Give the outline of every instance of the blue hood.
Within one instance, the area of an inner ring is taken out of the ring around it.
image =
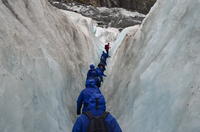
[[[95,67],[92,63],[90,66],[90,69],[95,69]]]

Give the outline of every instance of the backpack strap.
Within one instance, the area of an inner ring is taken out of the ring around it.
[[[109,112],[107,112],[107,111],[103,113],[100,117],[104,119],[108,116]]]
[[[99,103],[99,98],[95,98],[96,104],[96,111],[98,109]]]
[[[92,120],[94,117],[92,113],[88,111],[87,112],[83,112],[84,116],[85,115],[90,119],[88,120]]]

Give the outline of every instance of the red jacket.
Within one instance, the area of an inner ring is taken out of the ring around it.
[[[105,49],[108,50],[109,50],[110,47],[108,43],[106,46],[105,44]]]

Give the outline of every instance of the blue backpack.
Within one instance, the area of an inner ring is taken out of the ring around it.
[[[103,95],[99,93],[95,93],[92,95],[91,96],[88,101],[88,109],[87,110],[89,111],[93,109],[99,110],[97,109],[102,109],[102,107],[105,107],[106,101],[105,103],[105,99]]]
[[[105,99],[103,95],[101,94],[94,94],[94,96],[93,94],[89,100],[89,102],[88,111],[83,113],[84,114],[87,116],[90,121],[89,125],[87,130],[89,130],[86,132],[108,132],[108,129],[105,122],[105,119],[109,113],[110,112],[105,112],[101,115],[99,116],[95,116],[89,111],[92,109],[98,109],[96,110],[100,109],[105,106]]]

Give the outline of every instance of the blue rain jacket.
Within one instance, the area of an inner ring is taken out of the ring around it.
[[[83,90],[81,92],[77,100],[77,114],[79,115],[81,112],[82,104],[83,106],[82,112],[86,112],[86,111],[88,104],[89,99],[91,96],[92,95],[95,93],[100,93],[101,95],[101,93],[100,89],[96,86],[96,80],[94,79],[90,79],[86,80],[86,88]]]
[[[92,65],[94,64],[90,65],[90,70],[88,71],[86,80],[91,79],[92,79],[98,76],[94,65]]]
[[[106,69],[105,66],[101,61],[98,65],[98,66],[102,71],[103,73]]]
[[[98,77],[101,83],[102,81],[103,83],[103,77],[107,77],[106,76],[103,71],[104,70],[100,68],[96,68],[96,70]]]
[[[100,60],[100,64],[101,63],[105,66],[107,66],[107,63],[105,58],[103,56]]]
[[[89,125],[90,121],[86,115],[82,114],[81,113],[80,117],[78,117],[73,127],[73,128],[72,132],[87,132],[87,129]],[[109,113],[105,120],[106,126],[107,124],[108,132],[122,132],[122,131],[118,123],[114,117],[110,114]],[[105,113],[106,108],[105,104],[105,100],[104,102],[99,102],[98,110],[97,108],[96,110],[96,105],[94,105],[90,103],[88,107],[87,106],[87,111],[89,111],[95,116],[99,116],[103,114],[104,111]]]
[[[104,70],[98,67],[97,69],[96,67],[96,72],[99,77],[106,77],[106,76],[103,71]]]
[[[105,60],[110,57],[107,53],[103,51],[101,57],[102,58],[106,59]]]
[[[106,63],[108,57],[110,57],[108,54],[103,51],[103,52],[100,59],[100,63],[101,63],[106,66],[107,65],[107,61]]]

